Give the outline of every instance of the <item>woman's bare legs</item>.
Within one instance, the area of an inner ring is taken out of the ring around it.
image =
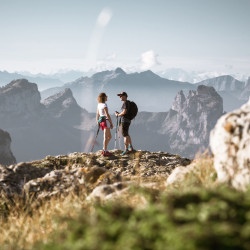
[[[110,130],[110,128],[105,128],[104,131],[104,136],[103,147],[104,151],[107,151],[108,144],[110,141],[112,137]]]

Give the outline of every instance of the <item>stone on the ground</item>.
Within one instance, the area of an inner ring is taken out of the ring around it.
[[[210,146],[212,151],[214,155],[214,166],[217,172],[218,177],[218,181],[230,184],[235,188],[239,190],[245,190],[250,183],[250,100],[238,110],[229,113],[221,117],[218,121],[215,127],[212,131],[210,137]]]
[[[10,197],[16,194],[20,195],[25,194],[26,196],[30,194],[35,198],[40,199],[49,198],[56,195],[67,195],[73,192],[80,194],[84,193],[87,196],[92,193],[95,188],[104,185],[112,185],[110,186],[106,186],[108,191],[116,183],[127,183],[139,178],[141,184],[151,182],[160,178],[166,178],[177,166],[185,166],[191,163],[189,159],[163,152],[157,152],[139,151],[130,154],[125,157],[120,156],[121,151],[117,150],[112,150],[113,156],[107,157],[102,156],[101,151],[92,154],[80,153],[73,153],[69,155],[54,156],[48,156],[42,160],[25,163],[25,162],[9,166],[0,166],[0,199],[2,195]],[[94,192],[92,196],[99,190],[103,190],[100,188]],[[118,193],[113,191],[111,193]]]

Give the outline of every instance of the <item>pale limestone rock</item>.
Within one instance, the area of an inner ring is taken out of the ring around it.
[[[99,199],[97,200],[108,200],[119,196],[126,188],[127,190],[127,185],[124,183],[118,182],[120,183],[118,183],[103,185],[96,187],[92,192],[87,198],[88,201]]]
[[[42,200],[57,195],[67,195],[71,193],[82,194],[87,196],[92,193],[91,197],[102,196],[105,200],[121,196],[121,192],[125,192],[130,180],[139,179],[142,186],[150,180],[156,180],[159,178],[166,178],[176,167],[189,165],[191,160],[162,152],[157,153],[146,151],[139,151],[129,154],[129,157],[120,157],[121,150],[112,150],[113,156],[107,157],[102,156],[101,151],[92,154],[80,153],[73,153],[69,155],[47,156],[45,159],[31,162],[22,162],[18,164],[9,166],[0,166],[0,200],[2,194],[10,198],[14,195],[31,194],[33,198]]]
[[[210,137],[210,146],[212,151],[214,155],[214,166],[217,172],[219,182],[225,182],[231,184],[235,188],[241,190],[245,190],[250,183],[250,100],[238,110],[229,113],[221,117],[218,121],[215,127],[212,131]]]
[[[187,175],[190,171],[191,170],[186,167],[184,167],[180,166],[180,167],[175,168],[168,178],[167,179],[166,185],[168,186],[171,185],[175,185],[176,183],[180,183],[184,181],[185,180]]]

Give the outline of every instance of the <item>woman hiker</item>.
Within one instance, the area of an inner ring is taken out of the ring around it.
[[[122,108],[122,112],[121,113],[115,112],[115,114],[117,117],[121,117],[122,133],[122,134],[124,138],[125,150],[120,154],[123,155],[127,154],[130,152],[128,151],[133,151],[133,148],[131,138],[128,132],[129,131],[129,127],[131,123],[131,120],[125,115],[128,113],[129,105],[130,105],[128,100],[127,99],[128,96],[126,92],[122,92],[116,95],[119,96],[121,101],[123,102]]]
[[[110,116],[108,112],[108,107],[106,103],[107,99],[107,95],[104,93],[100,93],[97,99],[98,100],[97,113],[96,119],[102,130],[104,130],[103,150],[102,153],[104,156],[108,156],[113,155],[107,149],[109,143],[112,137],[111,134],[110,129],[113,129],[113,124]]]

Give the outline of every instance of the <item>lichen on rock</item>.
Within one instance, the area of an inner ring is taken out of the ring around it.
[[[66,195],[73,192],[78,193],[84,193],[86,196],[91,194],[96,187],[102,186],[115,191],[117,187],[121,187],[116,183],[121,183],[122,187],[125,187],[129,181],[139,179],[141,183],[146,183],[158,180],[158,178],[166,178],[177,166],[185,166],[191,163],[189,159],[162,152],[137,151],[122,157],[120,155],[121,151],[117,150],[112,150],[114,156],[106,157],[102,156],[101,151],[89,154],[83,153],[74,153],[67,155],[61,155],[54,157],[48,156],[43,160],[17,164],[9,166],[0,166],[0,186],[2,194],[8,197],[11,197],[16,194],[21,195],[32,196],[33,198],[42,200],[57,195]],[[96,196],[94,193],[91,197]]]
[[[210,137],[210,144],[212,151],[214,155],[214,165],[217,172],[218,177],[218,181],[228,183],[237,189],[241,190],[245,190],[250,183],[250,100],[239,109],[229,113],[221,117],[218,121],[215,127],[212,131]]]

